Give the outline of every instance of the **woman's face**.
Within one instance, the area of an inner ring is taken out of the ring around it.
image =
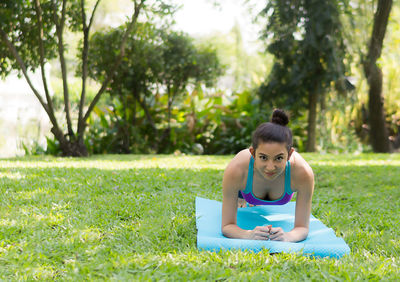
[[[257,173],[265,179],[269,180],[273,180],[277,178],[285,169],[286,163],[289,157],[290,157],[286,147],[285,143],[270,142],[268,143],[260,143],[255,151],[251,146],[250,150],[255,160],[254,167]]]

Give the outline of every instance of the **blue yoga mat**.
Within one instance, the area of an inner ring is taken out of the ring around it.
[[[343,239],[337,237],[332,229],[327,227],[315,217],[311,215],[310,220],[309,235],[305,240],[297,243],[273,241],[231,239],[223,236],[221,230],[221,223],[222,203],[217,201],[196,197],[196,204],[197,248],[203,250],[218,251],[224,249],[233,249],[250,250],[255,252],[259,252],[263,249],[268,249],[270,253],[278,253],[282,252],[289,253],[298,252],[307,255],[319,257],[330,257],[339,258],[350,253],[350,249]],[[280,206],[259,206],[242,208],[238,209],[237,218],[237,222],[238,226],[244,229],[253,229],[257,226],[267,225],[271,224],[275,227],[281,227],[286,232],[291,230],[294,225],[295,202],[289,202],[288,204]]]

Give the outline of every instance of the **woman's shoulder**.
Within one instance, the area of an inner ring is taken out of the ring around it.
[[[311,184],[314,182],[314,176],[313,171],[311,167],[307,162],[299,153],[295,152],[293,152],[290,158],[291,170],[292,177],[290,177],[294,180],[296,188],[299,187],[306,185]]]
[[[239,179],[241,178],[247,173],[249,164],[250,157],[251,155],[249,149],[244,149],[235,155],[235,157],[230,161],[225,170],[225,175],[227,175],[232,178]]]

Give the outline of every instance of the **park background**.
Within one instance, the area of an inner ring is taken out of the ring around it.
[[[400,39],[399,22],[399,6],[395,3],[390,11],[380,56],[371,53],[371,41],[377,5],[377,1],[336,1],[325,6],[317,3],[310,4],[309,11],[299,13],[297,5],[287,8],[272,1],[264,4],[257,1],[222,1],[170,2],[174,7],[157,7],[157,1],[144,7],[136,25],[126,43],[123,62],[112,76],[96,102],[91,104],[106,78],[105,74],[118,56],[119,43],[116,37],[122,38],[124,24],[134,9],[132,2],[123,0],[112,3],[105,1],[99,5],[90,30],[87,78],[82,92],[82,56],[83,36],[78,27],[65,27],[64,73],[55,48],[56,37],[55,26],[43,39],[49,45],[43,54],[43,68],[48,76],[46,90],[43,86],[40,68],[39,44],[30,52],[22,52],[29,74],[37,92],[45,98],[47,92],[51,100],[51,114],[57,121],[58,135],[49,131],[56,126],[50,122],[49,116],[33,93],[9,50],[3,46],[2,72],[0,113],[1,131],[0,148],[2,157],[29,154],[79,155],[113,153],[173,153],[198,154],[232,154],[249,145],[252,131],[260,123],[268,120],[273,108],[283,108],[290,114],[295,148],[299,151],[327,153],[395,152],[400,147],[400,93],[398,64]],[[380,91],[368,83],[366,72],[372,65],[381,68],[383,75]],[[31,38],[14,37],[17,48],[25,48],[38,43]],[[88,19],[96,1],[89,1],[86,6]],[[92,106],[85,119],[84,126],[78,127],[88,106]],[[74,142],[79,144],[73,150],[60,145]],[[20,26],[21,31],[36,32],[32,26]],[[307,20],[307,12],[316,14]],[[367,66],[371,56],[375,62]],[[381,103],[381,108],[371,108]],[[79,23],[80,18],[71,18]]]
[[[390,1],[241,1],[167,1],[155,0],[117,1],[5,0],[0,2],[0,74],[5,79],[0,86],[0,280],[87,280],[190,281],[194,280],[261,281],[355,281],[399,281],[400,275],[400,211],[399,96],[399,3]],[[222,201],[221,183],[225,167],[236,152],[250,145],[251,133],[258,124],[269,119],[272,109],[284,108],[290,115],[296,148],[312,167],[315,177],[312,213],[347,243],[352,251],[341,259],[304,256],[300,253],[269,254],[268,249],[257,253],[233,250],[210,252],[198,250],[196,244],[195,197]],[[175,4],[184,5],[173,14]]]

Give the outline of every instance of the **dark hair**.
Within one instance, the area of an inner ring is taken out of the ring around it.
[[[252,139],[252,145],[254,149],[257,149],[260,141],[264,143],[272,142],[285,143],[287,147],[288,153],[293,145],[292,137],[292,133],[290,129],[286,126],[289,122],[288,116],[283,110],[279,109],[275,109],[272,114],[271,121],[263,123],[257,127],[253,134]]]

